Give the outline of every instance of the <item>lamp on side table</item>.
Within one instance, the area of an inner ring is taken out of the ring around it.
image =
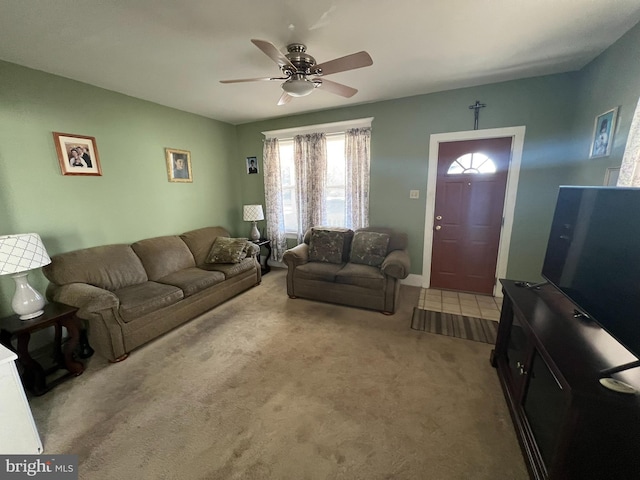
[[[252,222],[252,228],[249,237],[251,240],[256,241],[260,239],[260,233],[257,227],[257,221],[264,220],[264,215],[262,205],[243,205],[243,220]]]
[[[45,302],[44,297],[29,284],[27,279],[29,271],[47,265],[51,262],[39,235],[34,233],[0,236],[0,275],[11,274],[16,284],[16,289],[12,301],[12,308],[21,320],[28,320],[42,315]]]

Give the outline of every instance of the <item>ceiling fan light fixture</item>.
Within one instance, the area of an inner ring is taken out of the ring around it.
[[[291,78],[282,84],[282,88],[285,92],[291,96],[296,97],[302,97],[308,95],[313,91],[316,86],[314,82],[308,80],[300,75],[295,78]]]

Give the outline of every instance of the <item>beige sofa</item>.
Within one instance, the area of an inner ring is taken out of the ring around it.
[[[260,283],[259,248],[250,242],[242,242],[242,254],[233,259],[237,263],[208,263],[213,244],[217,237],[229,237],[229,233],[222,227],[208,227],[176,235],[145,239],[130,245],[124,244],[100,246],[54,255],[51,264],[42,269],[50,283],[47,289],[47,299],[78,307],[78,315],[86,325],[91,346],[100,354],[113,362],[122,360],[134,349],[209,310],[230,298]]]
[[[395,313],[398,303],[400,280],[409,276],[410,262],[407,250],[408,241],[406,235],[387,228],[366,228],[357,230],[315,227],[306,232],[303,243],[284,252],[283,260],[288,267],[287,280],[287,292],[290,298],[298,297],[382,311],[385,315]]]

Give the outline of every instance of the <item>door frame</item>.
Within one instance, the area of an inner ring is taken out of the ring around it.
[[[518,126],[490,129],[465,131],[434,134],[430,136],[426,198],[422,280],[422,288],[428,288],[430,284],[433,241],[433,227],[435,211],[435,199],[437,175],[437,167],[440,143],[459,141],[508,137],[512,137],[511,154],[507,178],[507,182],[503,212],[503,223],[500,236],[496,272],[496,278],[504,278],[506,274],[519,176],[526,126]],[[495,283],[493,292],[493,296],[502,296],[502,291]]]

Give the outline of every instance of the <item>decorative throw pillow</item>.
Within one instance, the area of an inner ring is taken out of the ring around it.
[[[313,261],[333,263],[342,263],[342,255],[344,246],[345,236],[348,230],[318,229],[314,227],[312,229],[309,241],[309,260]]]
[[[363,231],[359,231],[354,234],[351,248],[350,261],[353,263],[362,264],[379,267],[386,256],[389,242],[389,235],[385,233]]]
[[[247,240],[246,238],[217,237],[214,242],[205,262],[208,263],[240,263],[246,256],[245,248]]]

